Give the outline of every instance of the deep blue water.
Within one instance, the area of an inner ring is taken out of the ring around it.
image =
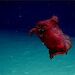
[[[8,31],[4,31],[3,33],[3,30],[0,34],[1,34],[0,37],[0,75],[75,75],[75,38],[71,37],[73,45],[73,46],[69,51],[67,55],[63,54],[65,55],[58,55],[51,60],[49,59],[48,50],[36,36],[31,37],[28,35],[24,33],[12,32],[9,33]]]

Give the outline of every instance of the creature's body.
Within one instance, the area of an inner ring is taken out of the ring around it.
[[[53,55],[61,54],[65,54],[66,53],[67,55],[67,51],[71,48],[71,42],[69,37],[63,33],[61,29],[59,28],[58,23],[58,17],[54,16],[50,19],[38,22],[35,28],[32,28],[30,31],[30,33],[35,33],[41,40],[46,46],[49,50],[50,57],[51,59],[55,56]]]

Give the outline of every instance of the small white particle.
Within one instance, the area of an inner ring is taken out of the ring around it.
[[[18,30],[15,31],[18,32]]]
[[[10,58],[13,58],[13,56],[10,56]]]
[[[13,73],[17,71],[13,70],[12,70]]]
[[[21,16],[23,15],[19,15],[19,18],[23,17]]]
[[[42,43],[43,45],[45,44],[43,43]]]
[[[29,74],[29,72],[24,72],[24,74]]]

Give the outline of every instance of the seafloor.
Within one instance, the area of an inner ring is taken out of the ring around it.
[[[17,32],[13,32],[12,30],[12,32],[6,31],[0,31],[0,75],[75,75],[75,39],[72,37],[71,36],[72,40],[72,47],[69,51],[67,55],[63,54],[65,55],[59,55],[55,57],[55,58],[51,60],[49,59],[48,50],[36,36],[34,35],[31,37],[28,35],[24,33]]]

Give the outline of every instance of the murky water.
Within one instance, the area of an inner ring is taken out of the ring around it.
[[[72,39],[73,43],[72,41],[73,45],[72,47],[69,51],[67,55],[63,54],[65,55],[59,55],[57,56],[52,60],[49,59],[48,50],[39,39],[35,36],[30,37],[29,35],[24,34],[16,32],[0,32],[1,36],[0,34],[0,75],[75,75],[75,40],[73,37]]]

